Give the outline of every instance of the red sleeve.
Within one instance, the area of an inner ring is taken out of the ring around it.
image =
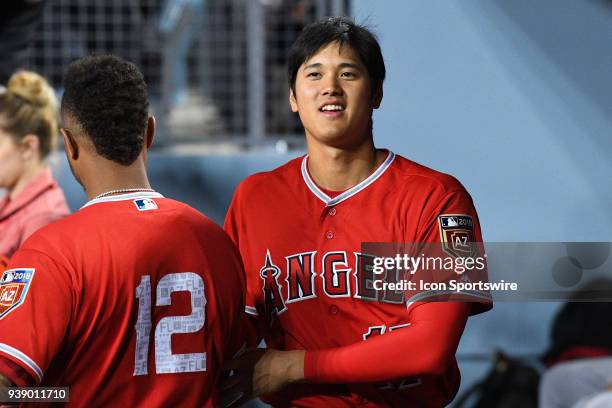
[[[263,337],[261,333],[259,317],[255,302],[256,296],[252,291],[255,285],[249,284],[248,280],[259,275],[250,273],[245,269],[247,284],[245,300],[245,313],[244,320],[245,324],[244,328],[246,341],[248,347],[257,347]],[[242,183],[236,190],[225,219],[224,228],[238,249],[242,258],[243,263],[246,269],[248,264],[246,263],[245,246],[240,246],[240,237],[244,227],[242,220],[242,185]]]
[[[418,242],[439,242],[443,240],[442,232],[440,228],[440,217],[447,215],[463,215],[471,218],[473,222],[472,233],[475,242],[482,242],[482,236],[478,218],[471,196],[462,188],[439,195],[431,200],[434,204],[426,211],[422,220],[419,224],[418,231]],[[463,225],[457,228],[465,228]]]
[[[10,360],[20,366],[39,383],[52,360],[61,348],[72,313],[73,300],[72,283],[69,272],[46,255],[34,249],[34,242],[30,241],[30,245],[21,249],[13,256],[0,284],[0,297],[5,300],[0,309],[0,356]],[[20,279],[19,276],[26,276],[27,272],[32,276],[27,279]]]
[[[471,197],[465,189],[460,185],[450,191],[433,195],[431,201],[432,205],[428,206],[418,227],[417,242],[430,244],[424,252],[430,256],[435,257],[464,257],[484,259],[484,245],[478,216]],[[451,300],[470,301],[472,306],[469,313],[473,315],[492,309],[491,294],[487,291],[474,291],[468,293],[454,294]],[[466,273],[465,277],[472,282],[479,281],[488,282],[487,266],[483,269],[474,269]],[[439,282],[452,279],[459,279],[458,275],[451,271],[448,276],[438,276],[430,280]],[[420,295],[417,301],[435,301],[439,295],[434,290],[429,297]],[[471,244],[457,246],[457,236],[460,240],[465,237]],[[443,293],[442,299],[446,299],[448,295]],[[471,252],[465,248],[471,248]]]
[[[453,361],[469,312],[469,304],[457,302],[432,302],[413,307],[410,313],[411,326],[347,346],[319,351],[307,351],[305,355],[304,372],[306,381],[316,383],[352,383],[386,381],[421,375],[441,375]]]
[[[8,379],[14,386],[19,387],[23,387],[34,386],[36,383],[35,379],[30,375],[20,366],[14,363],[10,360],[0,356],[0,373]]]

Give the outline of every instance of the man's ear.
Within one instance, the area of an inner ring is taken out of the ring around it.
[[[65,150],[68,157],[73,160],[77,160],[79,156],[79,147],[75,139],[73,134],[67,129],[61,128],[60,131],[63,137],[64,145]]]
[[[153,142],[155,135],[155,130],[156,124],[155,119],[153,116],[149,116],[145,133],[145,143],[146,149],[149,149],[153,143]]]
[[[292,112],[297,113],[298,111],[298,107],[296,98],[293,90],[290,87],[289,92],[289,101]]]
[[[37,159],[40,158],[40,141],[39,137],[33,134],[28,134],[21,138],[19,143],[22,156],[24,160],[30,160],[33,158]]]
[[[377,109],[379,108],[383,98],[383,89],[381,85],[374,93],[372,96],[372,104],[373,109]]]

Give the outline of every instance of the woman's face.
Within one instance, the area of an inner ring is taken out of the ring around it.
[[[19,179],[24,171],[24,163],[20,149],[13,137],[7,133],[0,127],[0,187],[10,191]]]

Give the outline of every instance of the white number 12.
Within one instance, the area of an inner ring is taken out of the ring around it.
[[[171,354],[171,335],[177,333],[195,333],[204,327],[206,299],[204,289],[204,281],[200,275],[190,272],[166,274],[158,283],[156,290],[156,306],[166,306],[171,304],[171,296],[172,292],[186,291],[190,292],[192,312],[187,316],[166,316],[159,321],[155,329],[155,365],[157,374],[193,372],[206,371],[206,353]],[[140,283],[136,289],[136,297],[139,302],[136,326],[136,340],[134,376],[148,374],[149,339],[152,326],[151,315],[151,284],[149,275],[143,275]]]

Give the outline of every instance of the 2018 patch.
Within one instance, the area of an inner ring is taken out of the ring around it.
[[[19,306],[24,302],[30,285],[34,276],[35,269],[31,268],[22,268],[18,269],[12,269],[4,271],[0,279],[0,320]]]
[[[443,250],[448,254],[455,257],[476,257],[476,246],[474,243],[474,224],[471,216],[460,214],[443,214],[438,217]]]

